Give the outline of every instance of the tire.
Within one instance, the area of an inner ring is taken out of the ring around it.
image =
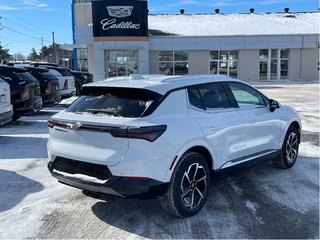
[[[206,161],[203,156],[197,153],[192,152],[188,152],[182,156],[175,169],[171,178],[168,189],[165,195],[161,197],[161,203],[164,210],[170,214],[180,217],[189,217],[195,214],[200,211],[204,204],[207,198],[209,190],[210,184],[210,173],[208,165]]]
[[[298,131],[295,127],[291,126],[290,126],[286,134],[281,151],[281,153],[279,157],[273,160],[274,165],[279,168],[286,169],[293,167],[297,159],[299,148],[300,141],[300,137]]]
[[[79,96],[81,93],[81,85],[78,83],[75,84],[76,90],[76,94],[74,95]]]

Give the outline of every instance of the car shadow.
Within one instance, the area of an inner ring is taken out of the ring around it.
[[[6,211],[14,207],[18,204],[29,194],[33,193],[38,192],[44,189],[44,187],[41,183],[20,175],[15,172],[7,170],[0,169],[0,190],[1,194],[0,201],[0,212]]]
[[[34,136],[31,137],[15,135],[13,136],[0,136],[0,163],[2,159],[15,159],[38,158],[47,158],[47,143],[48,139],[44,137],[42,138]]]
[[[286,197],[286,180],[296,179],[296,173],[300,172],[307,166],[313,169],[318,160],[314,158],[303,157],[305,162],[286,173],[274,167],[271,161],[258,164],[244,165],[240,168],[220,173],[213,174],[208,199],[202,210],[194,216],[187,218],[178,218],[170,215],[163,211],[159,200],[122,199],[85,193],[85,194],[102,200],[95,203],[91,208],[96,217],[111,226],[143,238],[184,238],[188,239],[193,238],[289,238],[296,236],[300,238],[311,238],[320,232],[317,231],[319,213],[315,209],[310,211],[307,215],[294,211],[289,206],[274,202],[269,196],[270,192],[265,192],[265,188],[271,188],[271,194],[273,191]],[[303,180],[299,180],[296,184],[301,184]],[[258,204],[256,208],[249,204]],[[308,230],[304,225],[308,223]],[[279,225],[283,226],[280,230]]]

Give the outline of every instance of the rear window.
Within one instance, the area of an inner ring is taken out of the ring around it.
[[[14,74],[20,81],[27,80],[28,82],[28,80],[32,81],[36,81],[36,79],[29,73],[25,71],[15,71]]]
[[[90,115],[106,116],[115,117],[136,118],[141,117],[146,110],[156,101],[160,99],[161,95],[144,89],[116,88],[107,88],[87,87],[82,90],[84,95],[78,98],[66,111],[75,113],[79,114]]]
[[[73,76],[71,73],[64,69],[59,68],[55,68],[53,69],[57,71],[63,76]]]

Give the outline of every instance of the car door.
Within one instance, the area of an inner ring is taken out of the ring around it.
[[[239,108],[239,112],[245,124],[242,133],[245,138],[246,152],[248,156],[255,155],[262,155],[270,153],[277,149],[279,145],[281,129],[280,128],[280,121],[278,111],[271,112],[268,105],[268,99],[255,89],[245,84],[237,82],[230,82],[228,84],[231,96],[237,104]]]
[[[228,162],[246,155],[244,139],[242,135],[244,124],[243,120],[238,110],[232,106],[227,96],[223,86],[219,83],[210,83],[188,88],[188,97],[189,103],[188,110],[191,118],[192,118],[198,123],[202,130],[206,139],[211,145],[211,151],[214,161],[213,169],[219,169]]]

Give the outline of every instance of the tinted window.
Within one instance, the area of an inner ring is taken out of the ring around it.
[[[231,107],[224,89],[221,84],[217,83],[211,83],[213,84],[209,84],[201,85],[196,88],[191,88],[188,90],[189,100],[190,104],[194,106],[203,109],[205,106],[205,109],[227,108]]]
[[[73,76],[71,73],[64,69],[58,68],[54,69],[59,72],[62,76]]]
[[[189,103],[193,106],[201,109],[205,109],[199,92],[198,89],[199,88],[194,87],[196,88],[190,88],[188,89],[188,93]]]
[[[230,88],[240,108],[253,107],[260,107],[265,106],[265,103],[262,96],[259,92],[248,86],[240,83],[229,83]]]
[[[90,88],[83,88],[83,95],[65,111],[69,112],[73,112],[79,114],[85,114],[102,116],[121,117],[136,118],[141,116],[145,111],[153,102],[155,100],[161,97],[156,94],[145,90],[139,89],[109,88],[98,88],[94,87]]]

